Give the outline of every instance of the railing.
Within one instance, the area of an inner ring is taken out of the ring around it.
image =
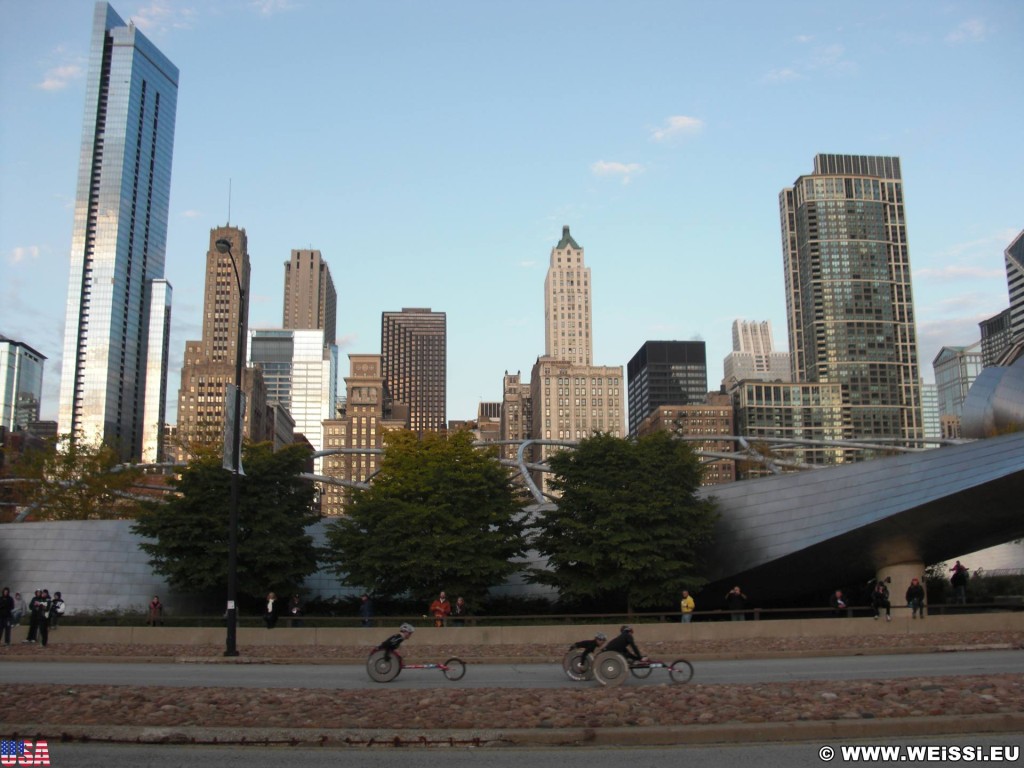
[[[479,615],[445,619],[445,627],[473,626],[502,626],[608,624],[679,623],[681,614],[677,611],[622,613],[501,615]],[[874,615],[874,609],[868,605],[846,607],[838,611],[832,607],[754,608],[736,611],[722,610],[693,611],[693,622],[781,620],[866,617]],[[296,619],[286,616],[279,617],[277,627],[342,628],[356,628],[364,626],[386,629],[407,621],[417,627],[432,627],[435,619],[418,614],[375,616],[367,624],[358,616],[309,615]],[[925,606],[926,615],[953,615],[1024,610],[1024,596],[1004,596],[987,603],[947,604],[932,604]],[[62,617],[61,623],[70,626],[142,626],[148,624],[148,615],[141,614],[81,614]],[[170,615],[165,611],[162,621],[163,626],[190,627],[224,626],[224,617],[208,615]],[[237,619],[239,627],[265,627],[262,614],[239,615]],[[891,609],[909,609],[909,605],[892,604]]]

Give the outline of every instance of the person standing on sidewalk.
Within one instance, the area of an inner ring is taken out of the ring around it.
[[[690,623],[692,620],[692,615],[695,609],[695,601],[687,590],[683,589],[681,593],[681,600],[680,604],[681,608],[681,623]]]
[[[4,645],[11,645],[11,634],[15,604],[8,587],[4,587],[0,596],[0,634],[2,634]]]

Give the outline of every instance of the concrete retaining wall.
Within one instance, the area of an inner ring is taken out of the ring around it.
[[[744,638],[815,637],[877,637],[881,646],[892,635],[920,635],[924,644],[930,634],[999,631],[1024,631],[1024,611],[951,616],[933,616],[922,621],[898,616],[890,623],[869,618],[842,618],[730,622],[661,623],[636,625],[637,643],[687,640],[724,640]],[[617,625],[556,625],[440,628],[418,626],[413,640],[421,645],[528,645],[570,643],[602,631],[610,635],[617,632]],[[63,626],[50,640],[62,644],[82,643],[144,645],[170,644],[199,646],[224,644],[225,629],[217,627],[194,628],[176,627],[94,627]],[[376,645],[394,629],[386,625],[373,628],[290,628],[280,626],[274,629],[239,627],[237,640],[238,646],[304,645],[326,647]]]

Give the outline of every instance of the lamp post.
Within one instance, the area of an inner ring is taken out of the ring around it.
[[[231,241],[226,239],[218,239],[215,244],[217,251],[230,257],[239,295],[238,324],[234,383],[235,383],[231,461],[230,516],[229,525],[226,627],[226,643],[225,656],[235,656],[239,655],[236,645],[237,623],[236,593],[238,534],[240,497],[239,479],[240,469],[241,423],[241,399],[244,335],[245,290],[241,281]]]

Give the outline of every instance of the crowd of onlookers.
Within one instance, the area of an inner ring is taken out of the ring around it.
[[[32,598],[26,603],[19,591],[11,595],[9,587],[4,587],[0,593],[0,634],[5,645],[11,645],[12,629],[20,624],[27,615],[29,624],[28,636],[21,642],[30,643],[38,643],[43,647],[47,646],[50,630],[58,629],[60,617],[66,612],[66,605],[59,590],[51,596],[47,588],[36,590]]]

